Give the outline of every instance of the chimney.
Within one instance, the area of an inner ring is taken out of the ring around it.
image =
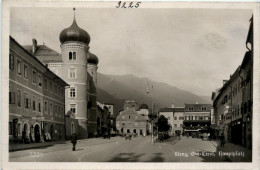
[[[174,104],[173,103],[171,107],[174,108]]]
[[[34,55],[37,47],[37,40],[33,38],[32,41],[32,52]]]
[[[223,80],[223,86],[227,81],[229,80]]]

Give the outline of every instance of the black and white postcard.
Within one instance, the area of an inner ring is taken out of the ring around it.
[[[2,7],[2,120],[2,169],[9,169],[259,169],[259,164],[259,20],[259,2],[211,2],[125,1],[10,1],[5,0]]]

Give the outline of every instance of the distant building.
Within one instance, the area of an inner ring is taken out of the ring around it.
[[[180,131],[182,134],[183,130],[183,126],[184,114],[184,107],[175,107],[170,108],[164,108],[160,109],[159,114],[160,117],[162,115],[167,118],[169,123],[171,126],[170,134],[173,135],[175,135],[176,131]]]
[[[133,100],[126,100],[124,104],[124,111],[121,111],[119,115],[117,116],[116,121],[116,127],[119,133],[123,134],[128,133],[135,133],[141,135],[146,135],[148,131],[148,116],[149,110],[147,114],[148,106],[142,105],[144,106],[140,107],[141,112],[137,110],[139,109],[138,103]],[[144,115],[140,114],[143,113]]]
[[[16,142],[23,142],[27,143],[32,142],[39,142],[59,140],[65,140],[65,87],[69,85],[49,69],[10,36],[9,57],[9,134],[10,143]]]
[[[208,130],[211,124],[210,118],[212,105],[210,104],[185,104],[184,109],[184,117],[183,126],[183,130],[186,135],[192,135],[192,133],[194,133],[198,132],[202,130]]]
[[[116,126],[119,131],[119,133],[123,134],[128,133],[132,133],[142,135],[146,135],[147,129],[147,121],[145,117],[138,114],[138,112],[131,108],[130,108],[121,112],[121,114],[117,116],[116,121]]]

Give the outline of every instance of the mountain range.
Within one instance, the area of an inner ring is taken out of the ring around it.
[[[149,109],[153,105],[155,109],[166,107],[170,107],[173,105],[176,107],[184,106],[185,103],[189,104],[198,102],[199,103],[204,103],[206,104],[211,103],[210,96],[198,96],[192,93],[178,88],[165,83],[153,81],[147,78],[140,78],[134,75],[129,74],[125,75],[110,75],[98,73],[97,78],[98,76],[98,82],[97,89],[98,95],[97,100],[102,103],[114,103],[114,113],[117,114],[121,110],[123,110],[123,106],[125,99],[129,99],[134,100],[140,105],[144,103],[148,105]]]

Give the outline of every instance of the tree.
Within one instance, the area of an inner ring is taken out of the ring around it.
[[[170,130],[171,126],[168,122],[168,119],[164,117],[166,116],[161,115],[158,120],[158,131],[161,132],[168,132]]]

